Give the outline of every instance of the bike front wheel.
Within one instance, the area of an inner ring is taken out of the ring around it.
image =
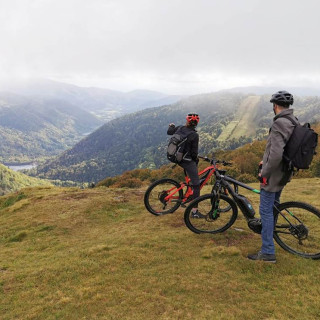
[[[275,241],[285,250],[293,254],[301,256],[305,258],[320,259],[320,212],[315,208],[307,204],[300,202],[287,202],[279,205],[277,209],[274,209],[275,224],[274,237]]]
[[[186,225],[192,232],[199,233],[211,233],[213,234],[222,232],[230,228],[235,221],[236,220],[238,211],[235,202],[230,198],[224,195],[220,195],[219,201],[214,194],[207,194],[196,199],[192,201],[186,209],[184,216],[184,220]],[[196,217],[193,213],[193,208],[198,208],[199,216],[201,217]],[[230,210],[226,211],[225,208],[230,206]]]
[[[165,178],[156,181],[149,186],[145,193],[144,198],[144,203],[147,210],[151,213],[155,215],[162,215],[166,214],[171,213],[178,209],[181,204],[183,197],[183,190],[178,182],[174,180]]]

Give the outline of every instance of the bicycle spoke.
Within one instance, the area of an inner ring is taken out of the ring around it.
[[[179,183],[173,180],[169,179],[163,179],[158,181],[157,181],[150,186],[147,190],[145,194],[144,201],[146,207],[149,212],[155,215],[160,215],[174,212],[180,205],[182,200],[183,195],[183,191],[180,187]]]
[[[316,258],[320,258],[320,214],[318,210],[304,203],[290,202],[281,205],[280,207],[281,213],[276,215],[275,238],[279,245],[290,252],[296,254],[306,257]]]
[[[198,233],[215,233],[222,232],[229,228],[234,222],[237,216],[237,211],[236,206],[233,201],[229,198],[225,196],[221,196],[218,205],[214,200],[214,195],[205,195],[190,203],[185,213],[185,220],[186,224],[191,231]],[[198,208],[198,212],[201,214],[200,218],[193,217],[193,208]],[[224,210],[227,206],[231,208],[227,211]]]

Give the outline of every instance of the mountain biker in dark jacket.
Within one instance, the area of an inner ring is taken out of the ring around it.
[[[175,124],[171,123],[167,131],[167,135],[174,135],[178,130],[184,135],[188,134],[186,143],[185,143],[183,160],[178,164],[183,168],[190,179],[192,184],[193,190],[193,195],[192,200],[200,196],[200,182],[198,174],[198,169],[197,165],[199,160],[198,158],[198,154],[199,136],[196,130],[196,126],[198,125],[200,119],[198,114],[194,113],[189,113],[186,117],[186,124],[183,126],[175,126]],[[202,218],[205,217],[198,212],[197,208],[193,208],[192,217],[195,218]]]
[[[273,239],[274,223],[273,208],[274,204],[280,201],[280,196],[283,189],[292,176],[292,172],[283,161],[283,156],[284,148],[294,130],[294,126],[290,120],[284,117],[290,117],[293,121],[299,123],[293,114],[293,110],[288,108],[294,103],[293,95],[286,91],[279,91],[272,95],[270,102],[273,103],[273,110],[275,114],[272,126],[270,130],[268,139],[262,162],[262,169],[259,175],[259,179],[261,183],[260,188],[260,205],[259,209],[261,218],[262,228],[261,236],[262,240],[262,245],[261,250],[257,254],[247,255],[250,260],[259,260],[276,263],[275,250]]]

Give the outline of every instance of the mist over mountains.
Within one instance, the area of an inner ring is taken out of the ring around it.
[[[147,107],[157,106],[179,100],[180,96],[169,96],[159,92],[139,90],[126,93],[106,89],[94,88],[84,88],[69,84],[40,79],[12,84],[1,84],[0,89],[0,162],[20,162],[33,161],[39,158],[56,155],[73,146],[85,135],[93,131],[105,122],[125,114]]]
[[[104,122],[115,118],[125,114],[131,113],[149,107],[154,107],[173,103],[184,97],[180,95],[168,95],[160,92],[147,90],[136,90],[128,92],[124,92],[94,87],[80,87],[75,85],[44,79],[32,79],[34,80],[21,81],[10,84],[3,84],[0,91],[6,91],[27,97],[51,99],[56,99],[65,101],[95,115]]]
[[[320,96],[320,88],[300,87],[287,87],[283,88],[277,87],[270,87],[252,86],[248,86],[246,87],[236,87],[219,91],[220,92],[224,93],[222,92],[249,94],[263,95],[267,94],[271,95],[276,92],[280,90],[285,90],[291,93],[295,96],[301,96],[299,97],[310,96]]]
[[[85,182],[96,181],[136,168],[155,168],[167,163],[165,152],[168,138],[166,132],[169,123],[184,124],[186,114],[190,112],[199,112],[201,120],[198,129],[200,137],[200,152],[206,154],[218,149],[234,149],[250,141],[264,139],[267,135],[273,116],[269,101],[271,95],[278,88],[258,87],[234,88],[217,92],[196,95],[188,97],[170,96],[155,91],[137,90],[126,93],[100,88],[85,88],[49,80],[35,80],[31,82],[0,86],[0,137],[2,141],[0,148],[0,161],[5,162],[21,162],[30,161],[45,157],[58,155],[55,159],[48,161],[32,171],[32,175],[44,178]],[[301,121],[320,121],[320,97],[308,95],[314,89],[302,88],[285,88],[295,95],[295,113]],[[300,96],[295,93],[300,92]]]

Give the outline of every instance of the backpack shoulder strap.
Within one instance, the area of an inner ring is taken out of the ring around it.
[[[184,139],[185,139],[193,133],[196,131],[191,131],[189,132],[184,135]],[[183,127],[184,128],[186,126],[182,126],[178,129],[181,129],[178,131],[181,131]]]
[[[282,118],[286,118],[287,119],[296,127],[299,123],[298,119],[295,117],[296,121],[294,121],[289,115],[285,115],[283,116],[278,118],[277,120]],[[272,129],[272,127],[270,127],[269,130],[269,134],[271,133]]]
[[[185,136],[187,137],[196,131],[192,131],[190,132]]]
[[[289,115],[285,115],[279,118],[285,118],[291,121],[291,123],[295,126],[297,126],[299,123],[298,119],[295,117],[296,121],[293,120],[292,117],[289,116]]]

